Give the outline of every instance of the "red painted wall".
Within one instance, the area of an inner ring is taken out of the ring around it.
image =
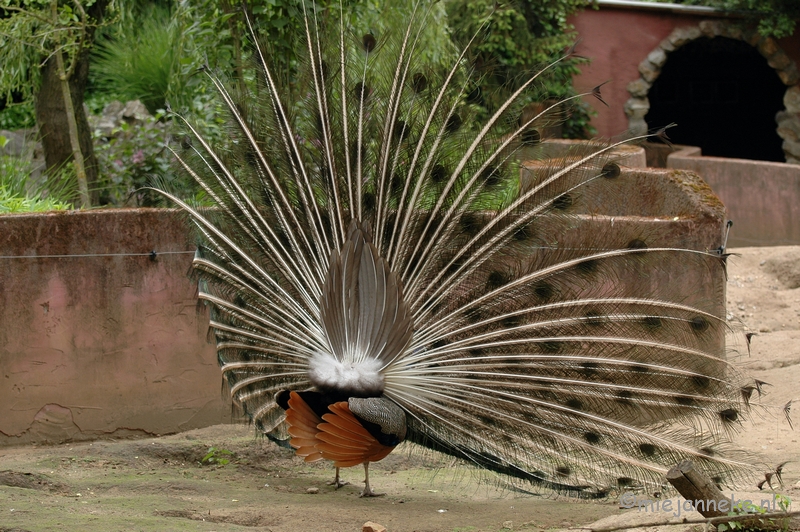
[[[665,38],[677,27],[696,26],[702,21],[711,18],[694,15],[681,15],[659,11],[601,6],[598,10],[588,9],[572,17],[569,22],[576,28],[580,41],[577,48],[578,53],[589,58],[591,63],[581,67],[582,74],[574,78],[576,90],[588,90],[604,82],[609,81],[602,89],[603,98],[610,106],[606,107],[591,97],[585,99],[598,113],[591,121],[599,136],[610,137],[622,134],[628,129],[628,119],[623,110],[623,104],[631,97],[626,88],[627,84],[639,78],[638,65]],[[792,37],[778,40],[779,45],[800,67],[800,31],[796,31]]]

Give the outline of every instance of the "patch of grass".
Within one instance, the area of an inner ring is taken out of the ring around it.
[[[217,465],[224,466],[230,463],[230,459],[235,455],[232,451],[215,447],[211,447],[206,455],[201,459],[200,463],[206,465]]]
[[[1,156],[0,161],[0,214],[28,212],[41,212],[72,209],[72,205],[64,197],[68,197],[70,176],[66,171],[40,185],[31,187],[28,186],[31,170],[31,162],[11,156]]]

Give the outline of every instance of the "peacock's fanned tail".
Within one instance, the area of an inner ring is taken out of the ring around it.
[[[611,157],[615,144],[593,144],[542,165],[535,180],[520,189],[515,157],[518,148],[539,143],[541,127],[563,112],[561,102],[534,116],[522,115],[522,106],[548,68],[534,75],[479,126],[468,96],[474,89],[466,48],[445,71],[420,62],[420,42],[431,8],[423,2],[412,12],[408,26],[384,36],[350,34],[337,11],[306,13],[306,54],[301,78],[288,86],[271,70],[268,58],[257,48],[258,89],[228,88],[210,75],[232,117],[227,148],[218,150],[188,125],[194,139],[174,154],[217,206],[202,210],[172,198],[190,214],[203,240],[193,264],[200,281],[200,298],[208,304],[221,367],[235,402],[263,431],[285,439],[285,413],[275,400],[279,391],[319,389],[330,372],[354,370],[352,395],[383,394],[406,412],[408,440],[545,488],[591,496],[637,484],[659,485],[667,468],[689,457],[719,479],[735,478],[748,467],[725,454],[724,438],[747,409],[740,382],[724,356],[725,319],[710,302],[695,298],[696,285],[667,291],[657,281],[671,261],[703,272],[706,280],[725,274],[720,255],[666,244],[644,229],[612,231],[577,249],[562,246],[562,236],[585,225],[574,207],[591,182],[613,195],[619,168]]]

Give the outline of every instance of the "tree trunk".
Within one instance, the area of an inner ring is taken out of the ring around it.
[[[47,170],[52,172],[73,161],[73,151],[70,139],[68,118],[55,56],[51,58],[41,66],[41,85],[37,94],[35,104],[36,120],[41,137]],[[80,148],[83,154],[85,170],[92,204],[97,206],[99,197],[98,182],[98,163],[93,151],[92,132],[83,109],[84,97],[89,71],[90,47],[86,46],[76,59],[77,63],[69,82],[79,138]],[[87,14],[96,21],[101,21],[107,4],[107,0],[100,0],[87,9]],[[90,25],[87,29],[87,43],[93,43],[94,27]],[[77,205],[80,199],[76,196],[73,200]]]
[[[51,57],[41,68],[41,85],[35,101],[36,120],[41,137],[47,170],[52,171],[59,169],[73,160],[73,151],[70,139],[67,112],[55,58]],[[97,204],[99,192],[96,188],[98,177],[98,162],[93,152],[92,135],[83,106],[83,97],[88,77],[89,65],[89,54],[87,49],[80,53],[75,71],[69,80],[69,85],[73,104],[81,151],[83,155],[92,204]],[[79,197],[73,199],[77,205]]]

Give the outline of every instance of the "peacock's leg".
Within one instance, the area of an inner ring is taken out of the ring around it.
[[[386,493],[375,493],[370,486],[369,481],[369,476],[368,471],[369,461],[365,461],[363,465],[365,470],[365,487],[359,497],[375,497],[384,496]]]
[[[329,485],[333,485],[337,491],[340,487],[351,484],[348,482],[344,482],[340,480],[340,468],[336,466],[335,471],[335,476],[333,480],[328,482],[327,484]]]

